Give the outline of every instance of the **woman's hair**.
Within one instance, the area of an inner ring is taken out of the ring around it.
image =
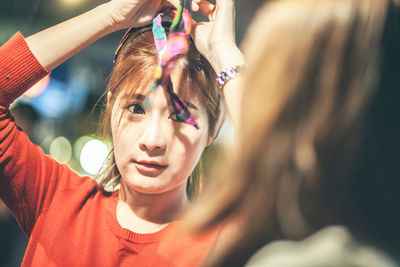
[[[158,64],[158,54],[155,47],[153,34],[151,30],[151,26],[140,28],[129,37],[120,50],[109,80],[108,86],[105,94],[110,93],[103,116],[104,125],[103,134],[111,140],[111,128],[110,124],[111,120],[116,119],[111,117],[111,111],[118,97],[122,96],[123,101],[129,101],[133,95],[145,91],[154,81],[154,72],[155,68]],[[195,47],[194,43],[190,40],[189,49],[185,56],[178,61],[175,66],[175,70],[180,74],[179,78],[180,95],[183,99],[198,98],[207,111],[209,135],[212,139],[218,125],[221,111],[221,101],[218,93],[216,81],[216,74],[209,63],[198,51]],[[103,173],[100,178],[100,185],[104,188],[116,188],[120,183],[121,176],[115,163],[113,150],[111,151],[109,157],[108,165],[104,169]],[[187,190],[189,197],[194,197],[200,192],[202,187],[200,163],[189,178]],[[121,107],[127,103],[120,103]]]
[[[347,226],[357,239],[379,246],[400,256],[400,215],[398,206],[400,202],[400,173],[399,168],[400,134],[400,24],[399,1],[382,0],[283,0],[270,2],[263,7],[251,27],[244,44],[244,49],[248,62],[248,72],[243,85],[242,119],[238,134],[239,143],[228,167],[219,166],[221,179],[203,195],[187,216],[188,223],[197,229],[205,229],[233,219],[239,226],[232,243],[211,264],[218,266],[231,266],[242,265],[261,245],[278,238],[302,239],[320,228],[333,224],[342,224]]]

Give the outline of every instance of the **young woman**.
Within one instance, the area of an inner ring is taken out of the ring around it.
[[[242,115],[238,129],[239,141],[231,164],[227,167],[218,166],[220,177],[224,177],[188,214],[189,222],[199,229],[206,229],[227,220],[234,220],[233,231],[227,232],[230,241],[224,244],[218,257],[209,263],[214,266],[242,266],[257,249],[272,241],[283,238],[301,239],[320,229],[326,230],[301,244],[282,242],[267,248],[250,266],[399,266],[400,218],[398,210],[400,184],[398,163],[400,147],[400,106],[398,102],[400,95],[400,1],[386,0],[283,0],[268,3],[260,12],[249,32],[244,45],[244,51],[248,64],[248,72],[241,87],[246,88],[242,104]],[[333,225],[342,225],[346,228],[327,229]]]
[[[175,93],[184,100],[199,128],[177,121],[166,88],[159,87],[155,92],[149,93],[148,89],[153,81],[153,74],[159,60],[151,32],[142,26],[150,23],[158,11],[171,3],[153,0],[141,1],[113,0],[77,17],[25,39],[19,33],[0,48],[0,196],[14,214],[22,228],[30,239],[22,266],[75,266],[193,266],[200,262],[214,244],[218,229],[201,236],[180,238],[178,216],[188,204],[186,189],[189,175],[195,167],[204,148],[211,143],[219,126],[220,102],[214,72],[219,73],[225,68],[242,64],[241,55],[234,42],[232,25],[233,1],[219,0],[216,7],[205,1],[194,1],[193,7],[210,17],[210,22],[194,25],[194,40],[201,53],[209,60],[214,70],[191,43],[187,55],[179,61],[171,76]],[[107,192],[89,177],[81,177],[64,165],[45,155],[41,149],[31,143],[21,129],[16,126],[8,110],[9,104],[52,69],[83,48],[108,33],[131,26],[140,28],[125,41],[117,58],[108,88],[107,97],[106,123],[114,146],[113,157],[108,174],[102,184],[120,185],[120,189],[112,192]],[[149,100],[150,106],[144,103],[145,98]]]

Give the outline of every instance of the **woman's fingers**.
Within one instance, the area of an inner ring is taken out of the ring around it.
[[[180,0],[164,0],[162,1],[166,3],[165,5],[172,7],[174,7],[176,9],[180,6],[181,2]],[[193,5],[194,0],[192,2],[192,7]]]
[[[163,2],[163,6],[171,6],[177,8],[180,4],[180,0],[164,0]],[[199,3],[203,1],[204,0],[193,0],[191,1],[192,7],[192,11],[196,12],[199,11],[200,11]]]
[[[169,1],[162,1],[161,10],[167,10],[171,8],[175,8],[174,7],[176,8],[175,3],[176,5],[175,1],[171,1],[167,0]]]
[[[194,1],[192,1],[192,7],[191,5],[192,11],[196,12],[199,11],[199,5]]]
[[[192,0],[192,2],[191,7],[193,12],[199,12],[210,19],[212,19],[214,15],[215,5],[206,0]],[[168,7],[173,7],[177,9],[180,4],[180,0],[164,0],[162,6],[164,10]]]
[[[201,22],[196,22],[196,21],[192,19],[192,29],[190,34],[194,42],[196,43],[196,34],[198,31],[198,27],[203,25],[203,23]]]
[[[198,11],[211,20],[212,19],[214,15],[215,5],[214,5],[208,1],[204,0],[200,0],[197,2],[196,3],[198,7]]]

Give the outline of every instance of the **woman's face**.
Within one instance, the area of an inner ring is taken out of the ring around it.
[[[115,160],[121,176],[121,183],[131,190],[147,194],[156,194],[168,192],[177,189],[185,189],[187,179],[196,165],[204,149],[208,144],[209,140],[208,133],[208,121],[207,112],[199,101],[194,98],[185,100],[190,111],[196,120],[199,129],[185,123],[177,122],[174,118],[173,110],[170,104],[168,95],[164,89],[160,87],[148,95],[150,106],[144,106],[144,99],[148,93],[138,94],[126,101],[122,92],[117,99],[113,108],[111,120],[111,128],[113,139]],[[172,75],[173,85],[177,80],[176,75]]]

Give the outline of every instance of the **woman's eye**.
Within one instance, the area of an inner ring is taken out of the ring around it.
[[[130,104],[127,108],[128,111],[135,114],[144,114],[145,112],[144,108],[139,104],[135,103],[134,104]]]

